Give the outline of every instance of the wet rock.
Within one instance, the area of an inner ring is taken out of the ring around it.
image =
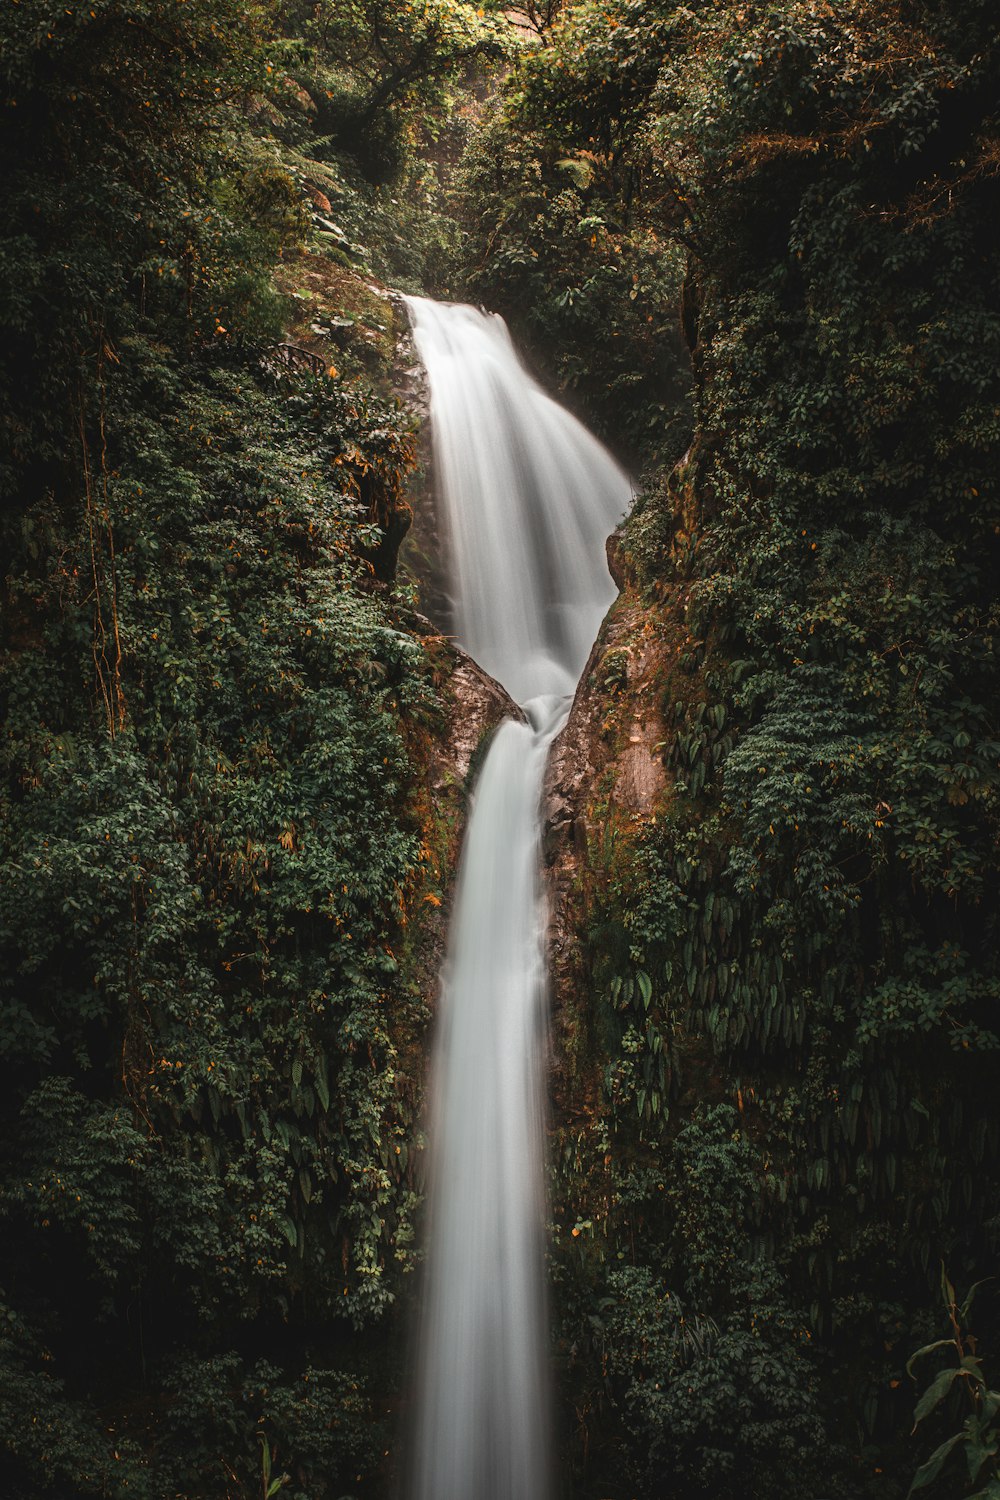
[[[590,991],[585,945],[586,927],[603,856],[600,848],[607,835],[634,837],[644,823],[654,820],[670,793],[661,752],[665,734],[660,705],[668,645],[649,627],[650,612],[628,587],[609,612],[580,681],[568,721],[552,747],[545,780],[543,851],[549,903],[548,936],[552,1015],[552,1083],[559,1112],[587,1097],[589,1083],[579,1076],[587,1019],[584,1013]]]
[[[473,780],[493,732],[504,719],[512,718],[525,723],[525,714],[500,685],[483,670],[474,660],[452,642],[450,647],[455,659],[449,683],[449,690],[452,700],[449,751],[449,772],[466,785]]]
[[[472,789],[496,728],[508,717],[524,722],[524,713],[503,688],[451,639],[439,633],[427,618],[416,614],[404,622],[421,638],[438,694],[442,714],[436,723],[410,731],[410,754],[418,769],[416,817],[422,828],[426,856],[422,884],[411,899],[410,936],[404,967],[408,978],[431,1005],[436,1003],[441,969],[445,956],[451,904]]]
[[[617,532],[609,536],[606,545],[606,553],[609,571],[614,581],[620,590],[626,588],[627,580],[624,553],[620,537]]]
[[[349,242],[345,231],[337,224],[331,220],[317,213],[313,215],[313,221],[318,230],[331,236],[346,247]]]

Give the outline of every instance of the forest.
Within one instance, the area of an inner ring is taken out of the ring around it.
[[[589,774],[559,787],[543,843],[559,945],[551,986],[546,1248],[554,1409],[554,1500],[1000,1500],[1000,598],[1000,14],[991,0],[103,0],[7,0],[0,21],[0,1057],[0,1492],[17,1500],[384,1500],[405,1492],[405,1432],[423,1252],[426,1063],[461,831],[487,737],[451,772],[461,659],[440,616],[425,415],[401,292],[500,312],[531,369],[636,475],[637,501],[608,546],[617,588],[566,730]],[[640,723],[654,789],[639,809],[622,788]]]

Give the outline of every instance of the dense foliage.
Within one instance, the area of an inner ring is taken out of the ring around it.
[[[661,21],[642,6],[614,15],[604,7],[577,6],[546,35],[545,45],[525,52],[505,109],[488,118],[469,143],[455,187],[455,201],[465,231],[463,284],[469,296],[503,312],[520,338],[617,450],[634,460],[655,456],[665,465],[680,457],[689,420],[687,370],[675,313],[685,263],[683,243],[667,234],[654,195],[643,191],[649,155],[637,134],[656,74],[656,53],[649,51]]]
[[[28,1496],[343,1494],[383,1467],[399,1338],[387,1314],[413,1261],[414,1139],[425,1003],[400,973],[398,954],[426,858],[408,746],[436,706],[419,644],[402,625],[387,585],[412,437],[395,401],[306,355],[289,365],[272,268],[302,245],[311,209],[280,149],[286,36],[265,33],[263,12],[241,6],[99,3],[79,11],[26,0],[4,12],[1,161],[5,186],[0,359],[3,745],[0,790],[0,1046],[4,1067],[0,1169],[0,1406],[4,1493]]]
[[[589,1494],[904,1495],[924,1459],[918,1486],[940,1496],[997,1493],[995,1366],[1000,1328],[990,1285],[962,1311],[969,1285],[994,1271],[996,1255],[1000,697],[995,648],[1000,537],[1000,269],[993,230],[999,206],[1000,62],[990,5],[619,2],[571,7],[523,68],[469,173],[473,278],[529,301],[528,327],[556,341],[562,370],[588,367],[586,394],[612,431],[648,436],[651,482],[624,536],[624,562],[665,666],[641,687],[655,698],[668,789],[654,819],[624,819],[595,787],[589,860],[590,1050],[574,1108],[557,1130],[555,1255],[580,1486]],[[662,330],[678,317],[689,345],[695,387],[689,448],[667,480],[659,464],[685,417],[654,363],[672,350]],[[609,699],[606,733],[622,736],[636,711],[619,650],[597,674]],[[635,258],[648,245],[671,245],[645,276]],[[960,1292],[939,1304],[942,1261]],[[909,1355],[939,1337],[932,1351],[907,1374]],[[648,306],[648,340],[633,326]]]

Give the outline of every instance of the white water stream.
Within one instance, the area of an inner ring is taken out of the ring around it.
[[[549,1492],[547,1330],[543,1272],[543,1065],[545,1050],[543,911],[539,878],[540,795],[547,750],[567,715],[573,691],[615,588],[607,571],[604,542],[631,502],[631,483],[601,444],[536,384],[518,360],[502,319],[466,307],[409,298],[408,308],[430,388],[434,458],[458,640],[525,708],[529,724],[506,720],[494,737],[478,782],[461,861],[442,994],[432,1087],[428,1293],[421,1338],[412,1500],[544,1500]]]

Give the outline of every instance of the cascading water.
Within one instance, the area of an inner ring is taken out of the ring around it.
[[[631,502],[631,483],[600,443],[535,383],[518,360],[502,319],[468,308],[411,297],[408,303],[416,344],[429,380],[437,488],[445,526],[457,636],[465,648],[524,706],[529,724],[506,721],[493,739],[476,791],[460,868],[445,974],[433,1078],[431,1128],[431,1215],[427,1302],[421,1340],[412,1500],[543,1500],[548,1492],[546,1326],[542,1246],[544,994],[543,915],[539,879],[540,791],[548,745],[561,726],[601,620],[615,593],[605,561],[604,541]]]

